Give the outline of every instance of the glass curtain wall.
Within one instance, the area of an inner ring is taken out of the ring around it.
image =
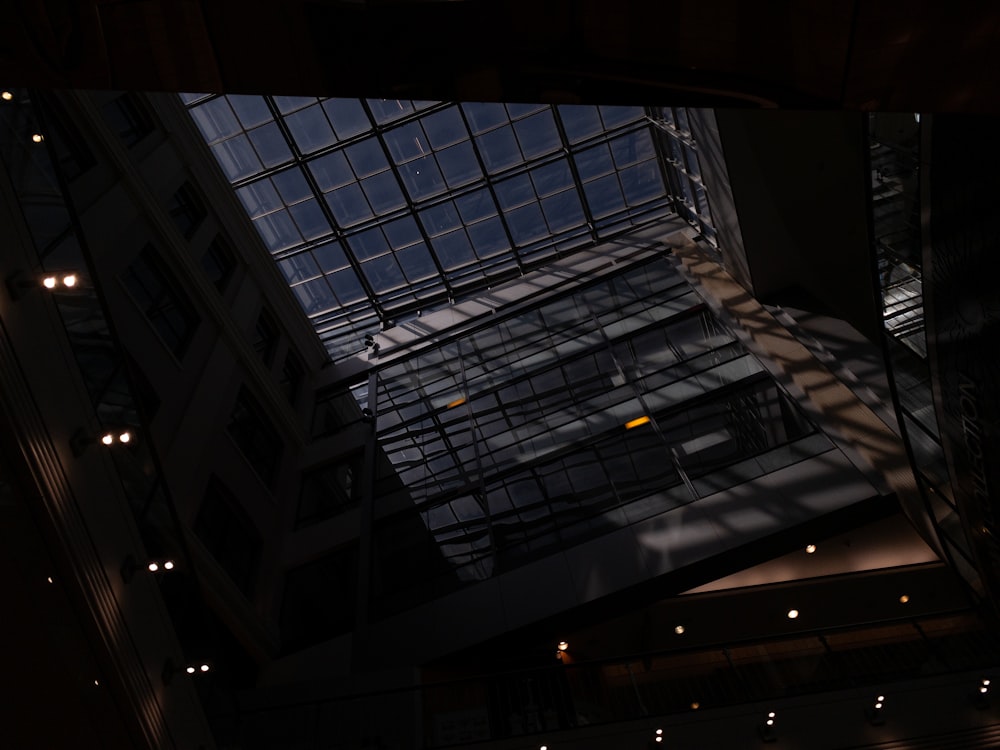
[[[374,484],[374,603],[381,614],[400,610],[706,496],[831,448],[761,367],[707,309],[666,258],[661,257],[577,291],[547,300],[378,371],[372,400],[381,466]]]
[[[934,407],[924,324],[919,178],[920,115],[902,114],[871,114],[869,119],[872,214],[879,284],[883,303],[883,321],[891,367],[890,372],[899,405],[903,434],[910,451],[915,474],[926,503],[928,515],[933,521],[949,558],[976,591],[982,588],[957,510]]]

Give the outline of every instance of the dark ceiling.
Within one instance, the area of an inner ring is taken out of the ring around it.
[[[613,4],[586,0],[347,1],[343,0],[86,0],[76,3],[17,0],[14,14],[7,14],[0,55],[8,85],[388,97],[400,98],[735,106],[901,111],[1000,112],[1000,6],[975,1],[887,0],[877,3],[813,0],[749,3],[738,0],[621,0]]]

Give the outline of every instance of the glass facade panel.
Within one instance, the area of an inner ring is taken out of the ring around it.
[[[707,308],[666,260],[656,259],[566,295],[556,296],[380,370],[374,395],[378,446],[388,461],[375,479],[376,517],[376,610],[387,614],[510,569],[826,451],[832,447]],[[405,558],[410,568],[404,580],[389,580],[389,572]]]

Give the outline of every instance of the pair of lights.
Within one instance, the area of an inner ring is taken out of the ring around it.
[[[162,681],[166,685],[170,685],[175,675],[185,673],[188,675],[205,674],[209,672],[211,668],[209,664],[204,662],[189,664],[183,668],[176,667],[172,659],[168,658],[164,664],[161,674]]]
[[[988,694],[991,681],[987,678],[983,678],[979,687],[979,691],[980,695],[984,695]]]
[[[6,278],[6,284],[12,299],[18,301],[33,289],[43,289],[53,292],[66,292],[80,289],[82,285],[82,280],[80,275],[74,268],[57,271],[50,271],[39,274],[18,270]]]
[[[154,560],[149,562],[147,566],[147,570],[154,573],[160,571],[160,570],[169,571],[174,569],[175,565],[173,561],[168,559],[160,563]]]
[[[758,726],[758,734],[763,742],[776,742],[777,737],[776,712],[772,711],[767,713],[765,720]]]
[[[885,723],[885,718],[883,714],[883,709],[885,701],[885,695],[878,695],[875,699],[873,707],[865,711],[866,717],[869,723],[874,726],[879,726]]]
[[[60,286],[67,288],[75,288],[79,281],[78,276],[72,272],[67,274],[57,275],[50,274],[43,277],[41,281],[42,286],[47,289],[53,290]]]
[[[131,432],[126,430],[127,431],[113,432],[109,432],[102,435],[99,441],[106,446],[110,446],[117,442],[121,444],[129,444],[132,440],[132,436]]]

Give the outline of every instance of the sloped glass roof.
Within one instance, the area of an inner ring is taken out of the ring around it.
[[[413,316],[474,295],[548,261],[666,215],[672,210],[651,124],[642,107],[435,102],[237,95],[215,96],[182,94],[193,118],[331,356],[336,360],[363,350],[363,336]]]

